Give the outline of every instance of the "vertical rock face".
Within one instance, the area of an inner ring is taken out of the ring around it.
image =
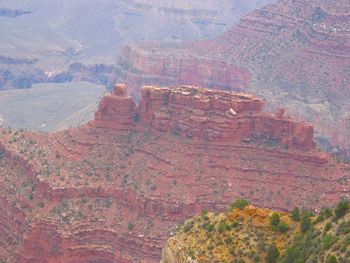
[[[128,96],[126,92],[126,87],[122,84],[117,84],[114,88],[113,93],[110,93],[104,96],[99,106],[98,110],[95,114],[95,118],[94,123],[97,127],[114,128],[124,130],[131,130],[136,117],[137,113],[136,105],[132,97]]]
[[[138,109],[132,97],[128,96],[125,84],[116,84],[113,93],[109,93],[103,97],[95,115],[95,119],[91,124],[103,128],[112,128],[118,130],[126,130],[143,129],[142,125],[160,132],[170,132],[191,138],[222,143],[253,139],[276,141],[289,147],[306,148],[314,148],[313,135],[313,127],[305,123],[296,122],[289,118],[284,117],[283,108],[275,114],[268,113],[263,111],[264,101],[251,95],[186,86],[170,88],[160,88],[152,86],[146,86],[141,89],[141,99]]]
[[[317,209],[334,204],[342,197],[350,195],[349,166],[338,163],[314,147],[312,126],[288,118],[281,109],[274,114],[263,111],[264,101],[251,95],[184,86],[170,88],[142,87],[140,103],[138,107],[127,94],[125,85],[117,84],[112,93],[103,97],[94,120],[80,127],[50,134],[14,131],[0,128],[0,244],[0,260],[10,258],[11,262],[60,262],[153,263],[160,261],[162,248],[167,238],[173,234],[178,223],[205,210],[224,211],[235,198],[248,198],[254,205],[286,210],[296,206]]]
[[[176,85],[194,85],[227,90],[241,91],[247,87],[251,78],[250,72],[245,68],[228,64],[212,57],[207,52],[203,52],[201,57],[196,57],[190,46],[185,48],[168,44],[155,47],[145,45],[145,51],[135,45],[126,46],[120,52],[118,63],[116,70],[118,79],[128,83],[130,90],[136,98],[139,95],[140,83],[146,85],[163,85],[167,86]]]
[[[203,89],[192,87],[185,86],[177,88],[170,88],[145,87],[141,89],[140,117],[143,122],[150,125],[155,130],[162,132],[171,132],[192,138],[197,138],[203,140],[214,141],[222,143],[238,141],[251,138],[266,140],[277,141],[288,146],[311,148],[314,146],[313,139],[313,127],[305,123],[297,123],[289,118],[285,118],[280,113],[275,115],[267,113],[263,111],[264,103],[262,99],[255,98],[251,95]]]
[[[142,44],[128,46],[122,50],[116,68],[116,81],[125,81],[132,86],[165,84],[169,86],[180,84],[206,85],[214,88],[250,91],[268,100],[272,108],[285,107],[288,113],[312,123],[320,141],[328,142],[335,148],[346,150],[350,148],[349,135],[349,120],[350,104],[347,98],[350,94],[349,86],[350,44],[349,40],[350,28],[350,7],[348,1],[312,0],[281,0],[276,3],[255,11],[242,18],[239,24],[233,27],[221,36],[213,40],[167,46],[156,44]],[[189,77],[183,72],[196,68],[204,69],[199,78]],[[215,73],[217,68],[222,68],[221,73],[229,72],[226,77]]]

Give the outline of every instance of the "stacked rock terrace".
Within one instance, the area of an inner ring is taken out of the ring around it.
[[[1,182],[0,217],[2,224],[0,228],[0,241],[5,244],[3,253],[8,256],[12,250],[14,259],[20,262],[30,262],[44,260],[48,262],[70,262],[88,260],[95,262],[159,262],[164,241],[172,234],[177,223],[200,212],[204,209],[222,211],[236,198],[247,198],[257,205],[278,209],[289,209],[295,206],[303,206],[316,209],[335,202],[342,196],[349,194],[349,167],[335,162],[327,155],[315,149],[312,139],[312,127],[305,123],[296,122],[285,116],[282,109],[275,114],[263,112],[264,102],[250,95],[188,87],[169,88],[143,87],[139,107],[127,93],[125,85],[117,85],[112,94],[108,94],[102,99],[94,120],[83,126],[52,134],[41,134],[26,132],[16,132],[5,129],[1,131],[1,150],[5,153],[0,174]],[[18,218],[19,226],[11,226],[11,236],[5,224]]]
[[[247,94],[205,89],[187,86],[171,88],[162,88],[146,86],[141,89],[141,100],[138,109],[131,96],[127,96],[125,84],[116,85],[112,94],[107,94],[102,100],[93,122],[94,126],[105,128],[125,129],[126,130],[141,129],[148,126],[153,130],[161,132],[170,132],[191,138],[224,143],[253,139],[276,141],[289,147],[305,148],[309,149],[314,147],[312,126],[308,124],[294,121],[290,118],[284,116],[284,110],[280,109],[275,115],[263,111],[264,101]]]

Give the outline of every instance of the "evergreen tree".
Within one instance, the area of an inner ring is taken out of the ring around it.
[[[296,207],[292,210],[291,214],[291,218],[296,222],[300,221],[300,211],[298,207]]]
[[[301,220],[300,225],[301,230],[304,234],[307,230],[309,230],[311,226],[311,220],[310,215],[306,214],[304,214]]]

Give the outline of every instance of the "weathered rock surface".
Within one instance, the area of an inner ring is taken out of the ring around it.
[[[184,86],[180,88],[165,88],[145,87],[141,90],[140,115],[141,119],[146,125],[148,124],[155,130],[162,132],[171,132],[191,138],[217,142],[233,142],[251,138],[276,141],[287,146],[313,148],[313,127],[307,124],[295,122],[289,118],[284,118],[282,113],[275,115],[263,112],[264,102],[250,95],[242,94],[235,94],[223,91],[204,90],[192,87]]]
[[[131,96],[127,96],[126,85],[120,84],[115,86],[112,94],[108,94],[103,97],[98,109],[95,115],[94,125],[98,127],[109,128],[115,128],[119,129],[132,130],[132,126],[135,121],[137,114],[136,104]]]
[[[213,40],[173,45],[142,44],[125,46],[121,51],[116,70],[116,80],[128,83],[137,90],[142,84],[151,85],[200,85],[229,90],[246,90],[265,98],[269,101],[272,109],[283,107],[293,116],[311,122],[315,127],[318,140],[321,146],[331,145],[330,150],[340,155],[345,155],[350,146],[349,121],[350,104],[348,98],[349,94],[350,37],[350,9],[349,2],[345,0],[337,1],[324,0],[320,1],[292,0],[282,0],[274,4],[252,12],[241,19],[240,23],[221,36]]]
[[[143,87],[140,104],[137,108],[132,98],[127,96],[125,85],[117,85],[112,94],[108,94],[102,99],[94,120],[83,126],[52,134],[17,132],[6,129],[0,130],[0,182],[1,186],[0,205],[0,243],[5,244],[1,253],[12,262],[74,262],[78,261],[101,262],[159,262],[162,248],[167,238],[172,235],[177,224],[205,209],[222,211],[236,198],[242,197],[250,200],[256,205],[279,209],[299,206],[317,209],[325,205],[331,205],[350,192],[349,166],[337,163],[314,147],[312,126],[291,120],[280,110],[274,115],[263,110],[264,102],[251,95],[188,87],[167,88]],[[16,219],[19,225],[7,226]]]

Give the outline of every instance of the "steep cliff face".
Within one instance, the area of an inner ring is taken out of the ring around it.
[[[116,71],[117,81],[124,81],[136,87],[141,84],[153,85],[158,83],[167,85],[180,84],[203,85],[229,90],[247,90],[266,98],[271,104],[271,108],[285,107],[288,113],[308,121],[314,124],[319,140],[324,146],[327,141],[333,146],[332,150],[349,149],[349,120],[350,104],[346,99],[349,94],[349,85],[350,45],[349,41],[350,23],[350,9],[348,1],[323,1],[284,0],[255,11],[242,18],[238,24],[221,36],[214,40],[180,44],[171,47],[162,45],[131,45],[122,49]],[[194,69],[199,78],[188,73],[189,69]],[[217,74],[219,68],[222,75]]]
[[[141,92],[140,113],[141,119],[145,124],[149,123],[151,127],[155,130],[163,132],[171,132],[191,138],[205,140],[212,142],[234,142],[246,139],[251,139],[274,140],[286,146],[311,148],[314,146],[313,141],[313,130],[312,126],[302,123],[297,123],[290,119],[283,116],[284,112],[282,108],[276,115],[269,114],[263,111],[264,102],[250,95],[242,94],[234,94],[222,91],[205,90],[201,90],[197,88],[184,86],[184,87],[171,89],[167,88],[144,87]]]
[[[138,115],[135,102],[132,97],[128,96],[127,97],[126,88],[123,84],[114,86],[113,94],[108,94],[103,97],[98,109],[95,115],[94,125],[98,127],[131,130],[133,129],[133,123],[135,122]]]
[[[108,94],[102,99],[94,120],[81,127],[51,134],[19,132],[2,129],[0,139],[3,155],[20,164],[19,168],[4,159],[0,170],[1,188],[1,237],[8,255],[15,250],[14,261],[25,262],[72,262],[88,260],[92,262],[159,262],[164,241],[173,234],[177,223],[200,212],[204,209],[222,211],[236,198],[248,198],[256,205],[279,209],[286,209],[296,206],[316,208],[335,203],[341,196],[349,194],[349,167],[335,162],[327,155],[315,149],[311,125],[291,120],[280,110],[274,115],[263,110],[264,102],[250,95],[189,87],[165,88],[143,87],[140,105],[136,106],[132,98],[127,96],[125,85],[117,85],[112,94]],[[6,224],[17,217],[22,226],[10,231],[13,235],[9,236]],[[32,178],[30,182],[22,184],[26,178]],[[22,199],[26,206],[21,205]]]
[[[118,80],[122,80],[128,83],[131,89],[132,94],[137,98],[139,95],[139,83],[150,85],[158,84],[159,85],[201,85],[213,88],[220,88],[226,90],[233,90],[237,91],[244,90],[248,85],[251,78],[250,72],[245,68],[238,66],[232,66],[223,61],[217,60],[211,57],[207,58],[207,53],[203,52],[199,57],[197,53],[205,50],[194,48],[191,44],[186,44],[184,49],[181,45],[167,44],[155,47],[146,44],[141,48],[136,45],[130,45],[123,48],[120,53],[116,70],[116,75]]]

